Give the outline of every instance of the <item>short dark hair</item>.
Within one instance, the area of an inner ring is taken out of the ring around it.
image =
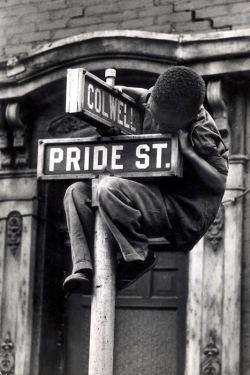
[[[199,109],[203,102],[205,97],[205,83],[202,77],[191,68],[183,66],[174,66],[169,68],[162,74],[158,78],[152,91],[151,97],[156,105],[164,107],[164,106],[168,107],[172,112],[185,115],[194,116],[198,113]]]

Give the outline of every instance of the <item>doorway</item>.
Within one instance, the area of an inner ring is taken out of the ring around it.
[[[116,304],[115,344],[114,363],[114,375],[183,375],[185,358],[185,333],[188,259],[187,255],[175,252],[162,243],[152,243],[151,247],[158,255],[159,262],[152,271],[146,274],[134,284],[118,294]],[[88,359],[90,316],[90,296],[73,295],[67,300],[63,299],[62,286],[63,279],[71,272],[70,244],[67,235],[65,216],[63,210],[63,198],[65,190],[71,182],[49,182],[44,192],[44,197],[47,202],[46,215],[56,225],[48,225],[41,237],[44,238],[43,253],[44,292],[42,296],[42,313],[40,359],[40,375],[88,375]],[[117,84],[150,88],[155,81],[156,75],[149,74],[137,71],[118,71]],[[53,114],[60,107],[59,113],[63,107],[65,90],[58,96],[53,108]],[[103,79],[103,72],[97,71],[93,73]],[[75,136],[73,132],[66,137]],[[60,132],[60,137],[66,136]],[[81,136],[78,131],[77,136]]]

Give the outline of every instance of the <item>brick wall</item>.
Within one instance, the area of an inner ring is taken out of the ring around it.
[[[0,0],[0,60],[5,59],[10,56],[24,53],[40,44],[89,31],[117,29],[136,29],[168,33],[195,32],[200,32],[216,30],[226,30],[242,28],[247,28],[250,20],[250,1],[233,0],[103,0]]]

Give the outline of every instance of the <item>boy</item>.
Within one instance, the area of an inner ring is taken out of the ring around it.
[[[171,177],[156,179],[154,183],[141,182],[114,177],[107,177],[101,180],[98,186],[99,206],[100,213],[114,237],[119,246],[122,256],[117,266],[117,289],[125,288],[133,282],[144,273],[153,267],[156,261],[155,255],[148,250],[148,237],[166,236],[174,249],[189,252],[211,225],[216,215],[224,193],[228,168],[227,150],[213,120],[202,105],[205,97],[205,84],[203,80],[196,72],[189,68],[180,66],[170,68],[158,78],[154,87],[149,90],[130,88],[121,88],[126,92],[140,101],[145,106],[144,133],[163,133],[178,132],[180,145],[183,155],[183,178]],[[91,207],[90,188],[85,182],[77,182],[69,187],[65,195],[65,208],[67,221],[71,242],[73,265],[73,273],[64,282],[64,291],[85,293],[91,290],[93,272],[90,251],[93,246],[94,217]]]

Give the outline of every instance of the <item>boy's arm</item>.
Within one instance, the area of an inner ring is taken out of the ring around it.
[[[143,95],[145,95],[148,91],[147,89],[132,87],[123,86],[116,85],[114,88],[130,96],[136,100],[140,100]],[[98,129],[98,133],[103,136],[111,136],[120,134],[120,130],[114,127],[107,129]]]
[[[147,93],[148,91],[147,89],[134,87],[120,86],[115,86],[115,88],[134,98],[135,100],[139,100],[141,96]]]
[[[195,169],[203,181],[205,185],[212,189],[214,192],[221,193],[225,190],[227,176],[222,174],[215,168],[197,154],[193,149],[189,142],[188,133],[184,131],[180,131],[180,135],[179,139],[181,148],[183,153],[188,159],[192,164]]]

